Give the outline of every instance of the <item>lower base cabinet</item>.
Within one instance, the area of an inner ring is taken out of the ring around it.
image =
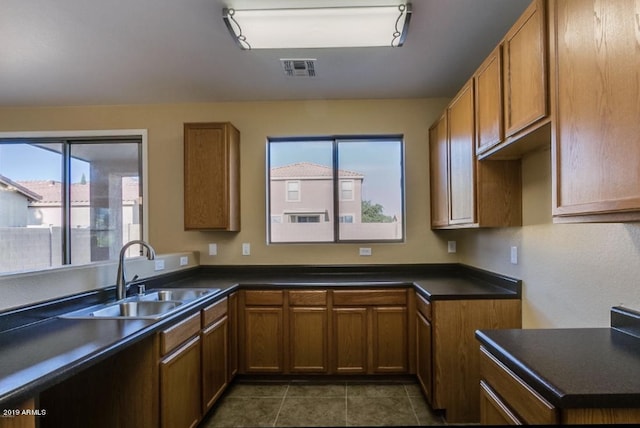
[[[298,290],[244,290],[241,296],[242,318],[239,322],[241,335],[241,372],[248,374],[291,374],[295,373],[324,374],[410,374],[409,358],[408,321],[409,294],[414,291],[407,288],[387,289],[346,289],[334,290],[320,289]]]
[[[165,428],[187,428],[196,426],[201,417],[201,341],[200,337],[201,323],[200,312],[159,333],[160,339],[161,359],[159,364],[160,400],[160,427]]]
[[[209,306],[202,311],[202,319],[203,329],[201,334],[202,348],[202,413],[204,414],[209,410],[222,394],[230,381],[228,365],[229,345],[228,335],[229,327],[227,312],[227,300],[226,298]]]
[[[480,419],[480,352],[474,333],[478,329],[521,328],[521,303],[520,299],[474,300],[438,300],[426,303],[419,295],[417,300],[417,356],[422,360],[417,362],[419,380],[424,392],[433,408],[445,411],[445,418],[448,423],[478,423]],[[429,335],[431,350],[429,354]]]
[[[200,388],[195,386],[200,384],[200,361],[201,348],[200,337],[196,336],[179,348],[160,361],[160,413],[161,427],[166,428],[195,427],[201,418],[200,395]]]
[[[481,380],[480,385],[481,392],[480,399],[480,421],[482,425],[521,425],[592,424],[637,424],[640,419],[640,408],[557,408],[546,400],[535,391],[524,381],[498,360],[484,347],[480,347],[481,358],[480,363]]]

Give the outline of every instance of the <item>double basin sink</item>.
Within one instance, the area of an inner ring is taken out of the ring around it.
[[[176,288],[172,289],[162,289],[150,290],[143,294],[130,297],[122,300],[89,307],[78,310],[62,315],[61,318],[80,319],[160,319],[188,305],[196,303],[202,299],[216,293],[221,290],[216,288]]]

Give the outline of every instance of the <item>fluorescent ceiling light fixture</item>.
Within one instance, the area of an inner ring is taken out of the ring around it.
[[[237,44],[243,49],[306,48],[369,47],[385,46],[392,47],[402,46],[406,38],[411,14],[411,3],[386,6],[298,8],[286,9],[250,9],[244,10],[228,8],[223,9],[223,17],[226,25]]]

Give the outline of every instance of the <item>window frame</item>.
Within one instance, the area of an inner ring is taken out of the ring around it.
[[[267,137],[266,142],[266,245],[295,244],[331,244],[376,243],[384,244],[389,243],[404,243],[406,239],[406,212],[405,147],[404,134],[393,134],[371,135],[366,134],[360,135],[299,136],[295,137]],[[288,241],[274,242],[271,238],[271,164],[271,143],[312,142],[324,142],[332,142],[333,197],[333,211],[328,214],[334,219],[333,226],[333,241]],[[355,201],[355,183],[352,190],[352,200],[341,199],[341,182],[350,179],[340,179],[338,172],[339,168],[339,157],[338,148],[341,143],[355,142],[360,143],[368,141],[379,142],[385,141],[399,143],[400,155],[400,196],[401,200],[400,215],[402,221],[401,230],[401,237],[397,239],[340,239],[340,232],[340,205],[340,201]]]
[[[142,190],[142,196],[140,202],[141,239],[148,239],[149,228],[147,200],[148,196],[148,133],[146,129],[116,129],[112,130],[58,131],[28,131],[0,132],[0,142],[20,144],[35,143],[62,143],[62,150],[63,164],[61,181],[63,188],[63,202],[61,227],[62,231],[62,262],[61,266],[45,267],[22,271],[0,272],[0,276],[20,275],[31,272],[66,269],[89,265],[99,264],[116,259],[111,259],[79,264],[72,264],[71,249],[69,244],[71,240],[70,170],[70,144],[87,143],[94,141],[98,144],[105,144],[105,139],[120,143],[132,140],[140,144],[139,155],[140,186]]]

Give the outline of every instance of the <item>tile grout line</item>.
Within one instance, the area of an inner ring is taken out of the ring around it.
[[[345,382],[345,427],[349,426],[348,425],[348,382]]]
[[[418,425],[419,427],[421,424],[414,405],[410,395],[407,387],[406,385],[407,384],[403,385],[406,395],[413,412],[415,418]]]
[[[291,384],[287,383],[287,387],[284,394],[279,408],[276,414],[276,416],[272,426],[276,427],[279,416],[284,404],[285,398],[286,400],[287,395],[290,385]]]

